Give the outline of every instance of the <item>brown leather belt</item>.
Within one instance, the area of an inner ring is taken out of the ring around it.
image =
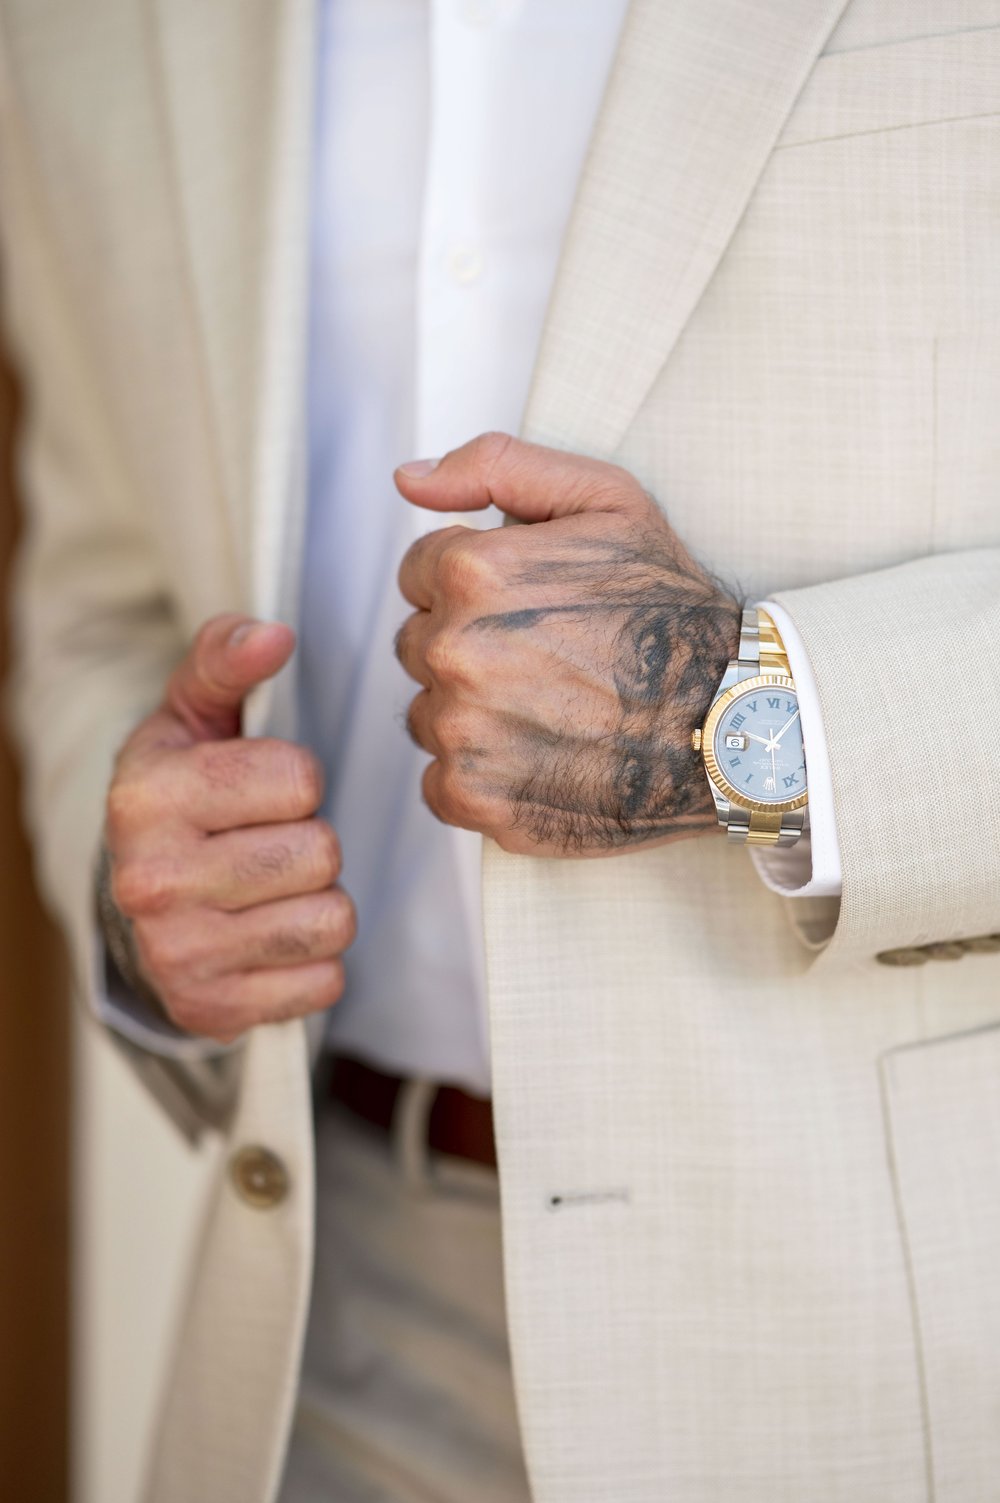
[[[427,1144],[434,1151],[495,1168],[496,1156],[491,1103],[452,1086],[439,1086],[435,1092],[428,1117]],[[386,1074],[356,1060],[338,1056],[333,1060],[330,1075],[330,1096],[357,1117],[387,1133],[391,1130],[399,1092],[406,1083],[404,1078]]]

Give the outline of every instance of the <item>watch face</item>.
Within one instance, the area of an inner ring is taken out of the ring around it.
[[[784,804],[801,798],[806,792],[806,772],[798,702],[794,689],[771,683],[756,683],[727,702],[714,729],[712,745],[719,771],[739,798],[757,804]]]

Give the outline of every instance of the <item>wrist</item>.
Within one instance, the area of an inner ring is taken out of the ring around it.
[[[719,590],[714,597],[698,610],[691,633],[690,652],[665,712],[664,745],[669,748],[668,757],[673,766],[676,804],[685,817],[683,834],[724,833],[718,822],[715,805],[701,758],[692,748],[692,730],[703,725],[730,662],[738,654],[744,605],[742,601]]]

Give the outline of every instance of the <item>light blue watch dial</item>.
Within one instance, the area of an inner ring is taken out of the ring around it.
[[[729,783],[747,799],[762,803],[782,803],[796,799],[806,792],[806,770],[798,702],[794,691],[779,687],[765,686],[755,688],[734,699],[716,728],[714,750],[719,768]]]

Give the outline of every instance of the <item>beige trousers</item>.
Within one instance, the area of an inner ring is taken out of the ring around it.
[[[505,1324],[497,1179],[494,1172],[422,1150],[420,1086],[402,1094],[392,1142],[337,1108],[322,1110],[317,1131],[317,1249],[316,1272],[299,1401],[279,1503],[530,1503],[518,1432]]]

